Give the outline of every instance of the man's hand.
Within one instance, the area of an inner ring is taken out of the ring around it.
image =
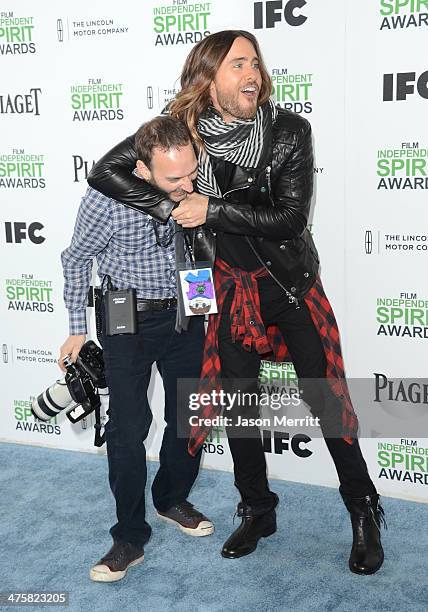
[[[186,198],[171,213],[176,222],[184,228],[193,228],[204,224],[206,220],[208,205],[208,197],[194,192],[186,196]]]
[[[58,364],[60,368],[63,372],[66,372],[66,368],[63,362],[64,357],[68,355],[71,359],[74,364],[80,351],[82,347],[85,342],[85,335],[70,335],[61,347],[60,350],[60,356],[58,360]]]

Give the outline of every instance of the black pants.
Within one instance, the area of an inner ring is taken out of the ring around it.
[[[339,402],[328,388],[326,380],[326,362],[324,350],[308,309],[304,301],[300,301],[298,310],[288,299],[281,289],[269,280],[261,279],[259,283],[261,314],[265,327],[274,324],[278,326],[287,345],[301,386],[305,379],[320,379],[326,383],[306,388],[305,402],[309,404],[312,413],[319,418],[324,438],[335,465],[343,493],[351,497],[360,497],[377,493],[374,485],[370,478],[357,440],[351,445],[336,435],[340,425],[341,407]],[[255,506],[265,506],[271,499],[266,473],[266,461],[260,436],[256,429],[252,432],[247,428],[247,437],[242,437],[238,431],[231,431],[226,428],[230,448],[234,463],[235,483],[244,501]],[[226,298],[219,328],[219,350],[221,362],[222,377],[226,379],[258,379],[261,357],[254,351],[249,352],[243,349],[240,343],[232,343],[230,332],[230,308],[233,296],[233,289]],[[327,431],[336,433],[335,437],[327,435]]]
[[[201,366],[204,337],[203,317],[193,317],[190,322],[189,330],[178,334],[175,330],[176,311],[172,310],[138,313],[138,335],[103,336],[104,358],[110,397],[106,435],[110,487],[116,500],[117,523],[109,530],[114,539],[142,546],[150,537],[151,529],[145,518],[146,453],[144,443],[152,421],[152,414],[147,397],[153,363],[156,363],[163,382],[165,394],[165,417],[166,424],[159,456],[160,466],[152,485],[153,502],[157,510],[164,511],[187,498],[198,473],[201,456],[192,457],[187,451],[188,438],[177,438],[177,380],[181,378],[199,378]]]

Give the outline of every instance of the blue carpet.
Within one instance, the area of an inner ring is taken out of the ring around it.
[[[112,584],[92,583],[88,577],[89,567],[112,546],[107,528],[115,521],[114,506],[107,479],[107,462],[104,456],[10,444],[0,444],[1,472],[1,553],[0,562],[1,590],[64,590],[70,593],[69,608],[51,607],[43,609],[82,611],[201,611],[206,612],[339,611],[347,612],[380,610],[390,612],[407,608],[415,612],[428,611],[427,558],[427,505],[384,498],[383,502],[390,530],[382,532],[387,561],[375,576],[356,576],[349,571],[347,565],[351,539],[350,521],[337,492],[328,488],[272,480],[272,487],[280,496],[278,534],[260,542],[257,552],[241,560],[224,560],[218,552],[232,530],[232,516],[238,499],[231,474],[202,470],[190,500],[208,514],[215,524],[215,534],[204,538],[191,538],[155,517],[150,499],[148,519],[153,528],[152,538],[146,547],[144,563],[130,570],[122,581]],[[157,464],[149,462],[149,479],[153,478]],[[13,609],[27,610],[35,608],[20,606]]]

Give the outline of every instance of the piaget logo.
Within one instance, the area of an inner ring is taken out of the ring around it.
[[[311,100],[313,81],[313,74],[308,73],[304,74],[296,73],[289,73],[288,68],[273,68],[271,74],[273,88],[272,93],[278,105],[285,109],[298,113],[311,113],[313,109]]]
[[[387,30],[404,29],[414,27],[428,27],[428,0],[380,0],[380,11],[381,19],[380,30],[389,29]]]
[[[405,190],[428,189],[428,178],[427,167],[428,149],[420,146],[418,142],[402,142],[399,148],[395,149],[382,149],[377,151],[377,175],[379,178],[377,189],[396,190]]]
[[[379,442],[377,450],[377,462],[381,469],[378,477],[386,479],[417,484],[428,485],[428,448],[419,445],[418,440],[409,440],[403,437],[399,443],[387,442]]]
[[[208,22],[210,17],[212,2],[195,3],[184,0],[174,0],[172,4],[165,5],[153,8],[153,28],[156,35],[155,42],[155,46],[159,45],[166,46],[182,44],[195,44],[210,34]]]
[[[72,156],[73,160],[74,176],[74,182],[80,182],[86,180],[92,167],[95,165],[95,160],[85,160],[83,156],[77,154]]]
[[[11,154],[0,154],[0,188],[13,189],[42,189],[46,187],[46,181],[44,176],[45,166],[45,160],[44,155],[38,154],[27,154],[24,149],[12,149]]]
[[[52,296],[53,292],[52,281],[35,279],[32,274],[24,274],[19,278],[5,280],[5,296],[8,303],[8,310],[40,312],[54,312],[54,307],[52,301]]]
[[[16,399],[13,404],[14,414],[16,422],[16,430],[49,434],[61,435],[61,431],[60,427],[57,423],[57,417],[53,417],[46,423],[40,421],[34,417],[31,411],[32,397],[28,400]]]
[[[36,52],[36,45],[33,39],[34,31],[34,17],[27,17],[15,16],[13,12],[0,12],[0,55],[7,55],[32,54]]]
[[[33,114],[36,116],[40,116],[40,99],[42,91],[41,88],[32,88],[24,92],[16,94],[0,94],[0,114],[15,114],[19,115],[24,114]]]
[[[71,97],[71,106],[73,110],[73,121],[79,121],[122,120],[124,116],[124,112],[122,106],[123,84],[103,83],[101,79],[89,79],[87,84],[72,85],[70,89]]]
[[[428,300],[419,298],[416,293],[409,293],[405,292],[400,294],[400,298],[377,298],[376,305],[376,320],[379,325],[377,332],[377,336],[403,337],[424,339],[428,339]]]

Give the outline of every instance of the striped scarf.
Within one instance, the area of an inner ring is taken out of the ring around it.
[[[244,168],[258,168],[262,160],[267,130],[275,121],[278,112],[271,98],[266,104],[259,106],[255,117],[249,120],[237,119],[230,123],[226,123],[218,112],[211,105],[198,119],[198,131],[204,142],[206,149],[200,149],[198,162],[199,168],[197,183],[198,191],[203,194],[209,196],[221,197],[222,193],[215,178],[212,167],[210,157],[219,158]]]

